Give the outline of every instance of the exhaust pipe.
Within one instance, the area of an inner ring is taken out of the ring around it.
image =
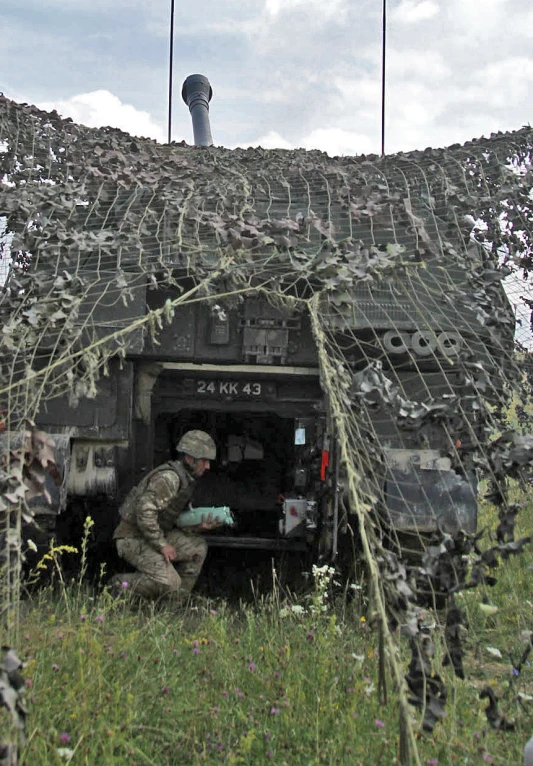
[[[194,142],[195,146],[213,146],[213,141],[210,128],[209,111],[209,102],[212,97],[212,89],[208,79],[204,75],[195,74],[187,77],[183,85],[182,92],[182,98],[189,108],[191,115],[193,124]]]

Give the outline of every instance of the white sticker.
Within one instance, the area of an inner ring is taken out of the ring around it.
[[[306,437],[305,428],[301,427],[295,430],[295,445],[304,445],[306,442]]]

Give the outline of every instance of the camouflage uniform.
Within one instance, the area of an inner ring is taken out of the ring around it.
[[[132,592],[148,598],[182,595],[191,591],[198,577],[207,553],[207,544],[201,536],[193,532],[178,529],[176,525],[180,513],[187,507],[192,496],[195,480],[181,461],[171,461],[160,466],[150,473],[128,494],[120,509],[121,521],[114,533],[118,554],[135,568],[137,572],[117,575],[113,580],[127,582]],[[161,552],[165,545],[170,545],[176,550],[177,558],[173,563],[167,563]]]

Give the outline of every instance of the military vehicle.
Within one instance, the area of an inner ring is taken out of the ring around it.
[[[319,359],[316,328],[304,306],[312,291],[304,275],[287,288],[280,273],[284,301],[261,289],[261,277],[277,273],[260,248],[251,258],[266,258],[262,271],[245,290],[218,291],[216,300],[198,290],[199,276],[191,272],[191,252],[207,278],[215,270],[213,228],[206,228],[206,216],[216,217],[217,206],[207,175],[202,182],[207,197],[202,220],[191,226],[188,253],[183,246],[180,210],[166,210],[156,223],[147,216],[142,252],[122,245],[113,260],[87,248],[73,275],[87,286],[76,317],[90,341],[130,326],[126,340],[117,343],[105,376],[99,378],[91,398],[81,397],[74,405],[72,392],[45,399],[36,418],[38,426],[55,438],[57,461],[64,478],[61,486],[48,482],[53,504],[38,503],[38,519],[65,542],[79,536],[87,514],[94,518],[96,547],[109,545],[121,499],[143,475],[175,454],[175,446],[183,432],[197,427],[214,436],[219,454],[208,475],[198,483],[194,506],[229,506],[237,524],[209,534],[210,548],[307,552],[324,560],[334,560],[344,535],[355,529],[346,490],[346,461],[342,459],[335,416]],[[451,532],[476,530],[477,496],[475,465],[453,460],[463,441],[484,437],[475,408],[454,427],[453,418],[440,418],[445,401],[470,400],[483,373],[500,365],[501,347],[473,295],[471,276],[456,258],[457,251],[443,236],[445,199],[401,199],[402,219],[364,197],[364,181],[360,198],[342,203],[327,193],[333,181],[312,165],[313,152],[285,153],[291,163],[284,177],[264,176],[272,153],[261,150],[235,151],[235,175],[246,174],[254,216],[234,213],[234,229],[219,227],[226,241],[238,228],[241,238],[254,238],[254,221],[292,223],[294,230],[307,226],[306,244],[298,252],[322,262],[325,272],[343,269],[328,248],[330,230],[356,245],[359,263],[383,257],[386,262],[381,279],[348,275],[344,298],[321,307],[321,321],[346,370],[354,377],[355,397],[364,413],[359,450],[379,487],[375,510],[386,527],[398,533],[421,535],[440,529]],[[126,213],[158,210],[150,188],[112,182],[100,185],[100,206],[83,201],[72,213],[100,237],[118,230]],[[185,173],[194,174],[195,156],[230,188],[232,175],[212,144],[208,113],[212,90],[206,78],[196,74],[184,81],[183,97],[192,115],[196,146],[178,149]],[[154,334],[133,324],[140,317],[172,304],[168,319]],[[506,320],[505,342],[512,346],[512,314],[499,282],[492,305]],[[293,271],[299,267],[289,228],[272,236],[279,248],[286,247]],[[386,378],[392,384],[390,406],[373,407],[372,396]],[[165,286],[153,290],[146,266],[152,257],[155,270],[168,270]],[[483,262],[483,247],[471,241],[460,226],[471,261]],[[343,158],[338,166],[347,177],[358,170],[354,158]],[[386,157],[374,178],[386,187]],[[390,269],[390,259],[400,257],[411,268]],[[40,267],[55,275],[53,261]],[[58,340],[52,331],[48,340],[50,350]],[[413,167],[413,158],[406,155],[404,168]],[[122,289],[116,292],[118,268]]]

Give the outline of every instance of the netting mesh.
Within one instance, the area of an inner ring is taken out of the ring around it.
[[[321,152],[200,149],[179,145],[163,146],[110,129],[94,130],[3,98],[0,102],[0,214],[3,218],[3,261],[7,274],[0,306],[2,320],[0,386],[3,427],[7,436],[19,433],[50,401],[67,395],[72,405],[83,397],[94,397],[112,358],[138,358],[171,320],[179,306],[206,301],[214,312],[227,310],[250,295],[259,295],[274,306],[310,317],[328,415],[337,438],[344,492],[335,513],[334,535],[357,534],[373,583],[377,616],[402,707],[402,719],[413,760],[418,762],[412,723],[407,711],[407,687],[430,730],[442,711],[442,690],[432,674],[427,632],[423,631],[419,610],[437,593],[453,599],[448,615],[448,652],[460,675],[462,651],[454,649],[454,592],[484,581],[491,567],[488,555],[476,547],[475,522],[467,513],[480,481],[486,483],[499,508],[500,525],[493,558],[521,549],[523,542],[514,540],[514,511],[504,490],[509,477],[527,482],[532,447],[528,437],[502,429],[504,414],[518,392],[523,413],[527,396],[522,353],[530,344],[528,276],[530,271],[532,130],[528,128],[448,148],[384,157],[329,158]],[[417,503],[435,504],[435,471],[444,477],[437,489],[443,522],[439,535],[426,547],[433,520],[421,516]],[[398,624],[408,624],[414,658],[405,682],[393,629]],[[425,555],[423,566],[408,563],[409,548]],[[13,505],[4,503],[5,526],[13,528]],[[397,540],[396,528],[411,530],[411,544]]]

